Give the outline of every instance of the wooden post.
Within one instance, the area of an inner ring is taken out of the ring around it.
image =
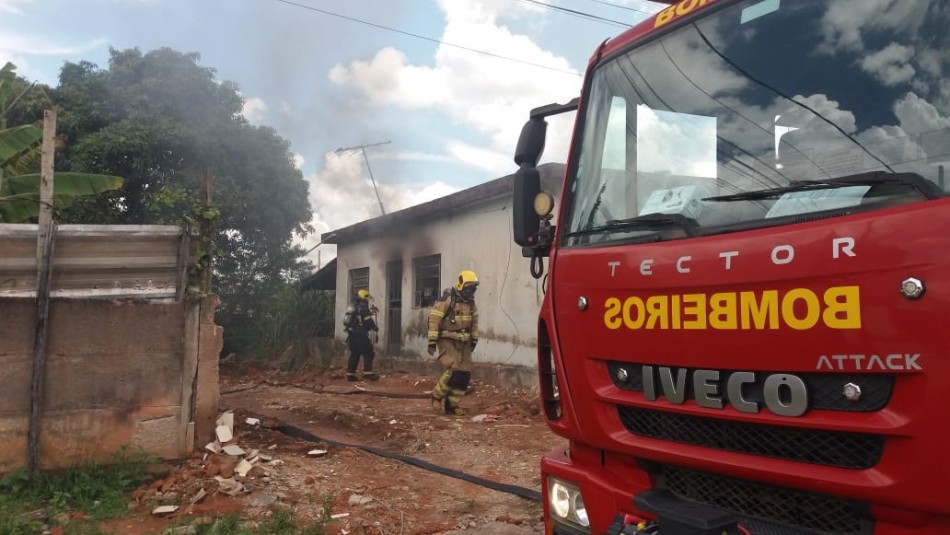
[[[31,391],[31,407],[28,434],[28,471],[30,475],[34,475],[37,467],[40,427],[40,416],[43,399],[47,338],[48,340],[51,266],[51,260],[53,255],[55,234],[56,230],[51,220],[42,234],[46,237],[37,284],[37,318],[34,341],[34,348]]]
[[[49,229],[53,214],[54,178],[54,163],[56,120],[56,110],[44,110],[41,155],[41,173],[39,193],[39,208],[37,245],[38,277],[44,263],[42,257],[44,253],[46,241],[46,234]]]
[[[38,456],[40,428],[40,416],[43,399],[43,386],[45,374],[46,349],[49,327],[49,311],[51,268],[55,229],[53,220],[54,168],[56,117],[56,110],[45,110],[43,126],[41,154],[41,173],[39,193],[39,208],[37,246],[37,285],[36,289],[37,309],[31,389],[31,408],[28,432],[28,472],[32,475],[36,473]]]

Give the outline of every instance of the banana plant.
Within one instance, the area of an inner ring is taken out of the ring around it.
[[[9,128],[5,126],[7,113],[25,91],[15,96],[15,65],[7,63],[0,71],[0,224],[26,221],[37,216],[39,211],[40,174],[26,172],[35,167],[40,158],[42,137],[42,128],[36,124],[18,125]],[[54,204],[58,207],[66,207],[77,197],[96,194],[121,188],[124,180],[120,177],[87,173],[53,172]]]

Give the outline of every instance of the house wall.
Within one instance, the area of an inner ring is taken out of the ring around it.
[[[475,355],[477,361],[502,364],[536,366],[537,315],[544,296],[541,282],[530,275],[529,259],[522,257],[521,250],[512,240],[511,196],[504,196],[467,206],[452,216],[425,223],[419,223],[407,228],[394,228],[385,236],[338,246],[336,318],[342,318],[351,295],[347,292],[350,270],[369,266],[370,278],[369,289],[380,309],[380,347],[385,343],[386,269],[388,262],[401,258],[403,264],[401,321],[403,355],[425,355],[428,308],[413,307],[414,274],[413,258],[436,254],[441,254],[441,288],[446,289],[452,285],[461,270],[473,269],[479,277],[479,287],[476,298],[479,311],[480,341]],[[336,338],[345,338],[341,322],[337,321]]]

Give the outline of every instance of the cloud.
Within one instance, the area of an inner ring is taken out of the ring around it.
[[[108,41],[104,38],[97,38],[84,44],[72,45],[56,44],[54,39],[40,35],[26,34],[5,31],[0,33],[0,65],[10,62],[17,66],[19,74],[29,79],[39,77],[39,73],[34,73],[31,69],[30,56],[74,56],[102,46]],[[0,12],[16,13],[17,6],[7,0],[0,0]]]
[[[0,0],[0,12],[10,13],[15,14],[22,12],[19,5],[31,3],[33,0]]]
[[[300,154],[294,153],[293,156],[293,160],[294,164],[297,169],[302,169],[303,165],[304,165],[305,161],[304,157]]]
[[[510,152],[502,152],[497,150],[478,147],[468,144],[450,140],[447,144],[447,149],[453,160],[475,167],[483,169],[489,172],[494,172],[500,169],[511,168],[515,167]]]
[[[909,2],[905,0],[840,0],[830,5],[822,20],[824,40],[820,50],[826,53],[834,53],[838,47],[853,51],[864,49],[864,36],[883,29],[900,29],[908,30],[918,28],[925,20],[928,4],[924,2]]]
[[[267,104],[262,99],[254,97],[244,99],[244,104],[241,113],[250,123],[259,123],[263,120],[264,114],[268,108]]]
[[[84,44],[74,45],[59,45],[54,43],[52,39],[43,36],[30,34],[20,34],[13,32],[5,32],[0,35],[0,50],[8,51],[28,55],[65,56],[80,54],[103,45],[107,43],[107,39],[103,37],[97,38]]]
[[[433,110],[441,113],[460,126],[473,130],[488,139],[488,146],[484,153],[491,158],[478,163],[494,177],[511,171],[510,155],[530,109],[553,102],[565,102],[579,93],[581,78],[572,74],[536,68],[442,44],[436,49],[433,66],[411,64],[404,53],[392,47],[383,48],[370,60],[333,66],[328,77],[335,84],[356,86],[370,102],[379,106],[394,106],[410,110]],[[523,11],[520,4],[507,0],[439,0],[446,19],[442,41],[579,74],[565,59],[543,49],[529,37],[514,33],[499,21],[501,13],[517,15]],[[464,156],[471,164],[474,151],[457,141],[447,140],[443,148],[449,154]]]
[[[900,123],[900,127],[904,130],[916,134],[950,128],[950,118],[943,116],[934,105],[921,98],[913,92],[909,92],[901,99],[894,103],[894,112]]]
[[[891,43],[885,48],[879,51],[871,53],[863,57],[860,61],[861,69],[877,78],[886,85],[893,86],[909,81],[913,78],[916,72],[910,61],[914,54],[914,48],[895,43]]]

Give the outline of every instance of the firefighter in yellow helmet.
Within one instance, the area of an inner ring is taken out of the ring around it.
[[[350,349],[350,355],[347,363],[346,374],[347,381],[358,381],[357,369],[361,356],[363,359],[363,378],[372,381],[378,380],[378,376],[373,369],[373,363],[375,355],[373,345],[369,337],[369,331],[378,331],[373,309],[368,302],[373,298],[367,289],[359,289],[353,301],[347,308],[344,318],[344,327],[348,335],[347,341]]]
[[[428,322],[428,354],[437,356],[444,370],[432,392],[431,401],[433,410],[454,415],[464,415],[466,411],[458,406],[471,379],[472,363],[472,352],[477,344],[479,336],[478,327],[478,313],[475,302],[474,295],[478,285],[478,280],[474,271],[464,270],[459,273],[456,283],[441,296],[430,311]]]

